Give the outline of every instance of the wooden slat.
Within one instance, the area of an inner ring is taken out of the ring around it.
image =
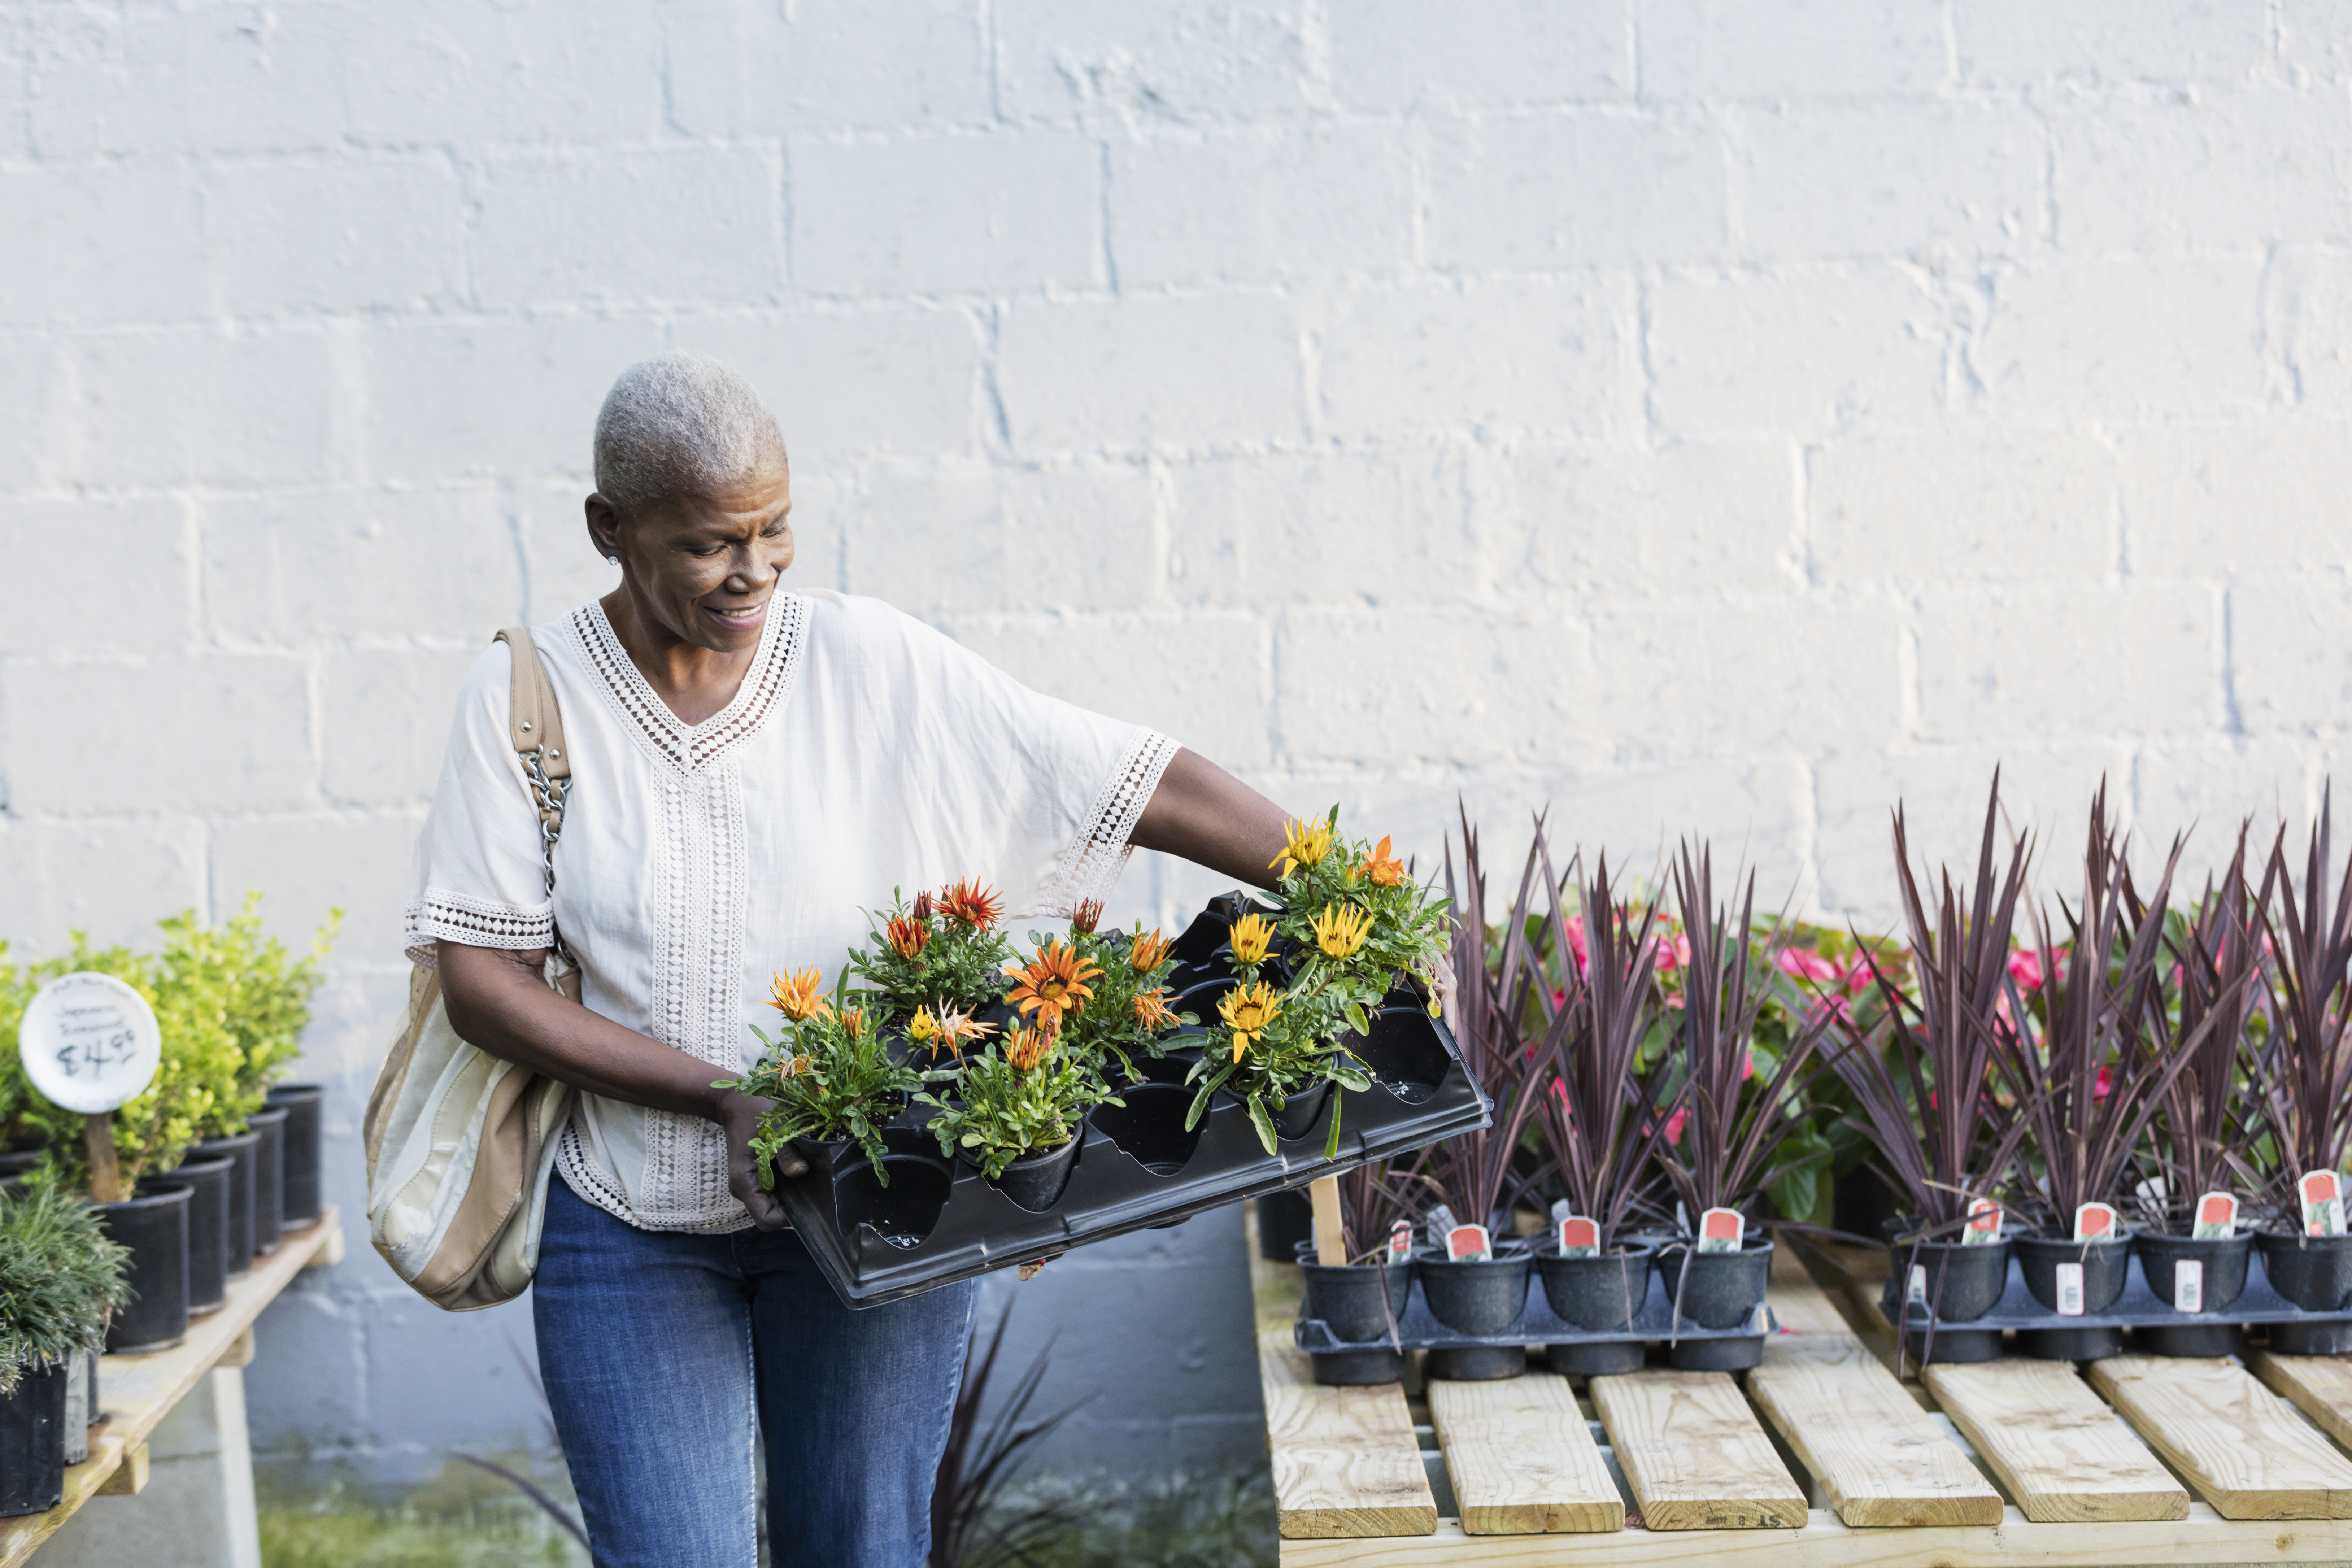
[[[114,1496],[134,1496],[144,1490],[151,1475],[151,1456],[148,1443],[141,1442],[127,1447],[112,1473],[99,1489],[99,1495]]]
[[[1927,1366],[1921,1374],[1937,1401],[1984,1458],[2028,1519],[2042,1522],[2179,1520],[2188,1516],[2189,1495],[2117,1415],[2094,1394],[2067,1363],[2020,1358],[1974,1364]]]
[[[17,1568],[91,1497],[104,1490],[131,1446],[141,1446],[170,1410],[217,1363],[299,1271],[340,1234],[340,1215],[331,1205],[316,1225],[286,1234],[278,1253],[258,1258],[247,1278],[230,1282],[226,1303],[220,1310],[192,1321],[186,1338],[177,1347],[142,1354],[102,1356],[99,1391],[106,1425],[93,1434],[90,1459],[68,1470],[64,1500],[46,1513],[0,1521],[0,1568]]]
[[[2352,1464],[2232,1358],[2179,1359],[2126,1354],[2095,1363],[2089,1371],[2092,1383],[2224,1518],[2245,1520],[2352,1519]]]
[[[1568,1538],[1527,1536],[1472,1537],[1449,1520],[1432,1536],[1381,1541],[1282,1542],[1281,1568],[2089,1568],[2117,1563],[2205,1568],[2241,1563],[2341,1563],[2352,1561],[2352,1526],[2338,1521],[2245,1522],[2226,1521],[2200,1502],[2182,1521],[2034,1524],[2011,1507],[1997,1527],[1942,1526],[1895,1531],[1849,1528],[1827,1510],[1815,1510],[1803,1531],[1623,1532]]]
[[[1314,1384],[1310,1359],[1294,1346],[1293,1331],[1300,1301],[1300,1277],[1295,1266],[1274,1263],[1258,1257],[1254,1211],[1244,1221],[1256,1312],[1257,1346],[1280,1535],[1288,1539],[1427,1534],[1437,1527],[1436,1507],[1401,1385],[1337,1388]]]
[[[2248,1365],[2263,1383],[2294,1405],[2338,1441],[2352,1447],[2352,1359],[2329,1356],[2293,1356],[2256,1351],[2248,1357]]]
[[[1613,1531],[1624,1527],[1624,1505],[1566,1378],[1543,1374],[1491,1382],[1431,1381],[1426,1394],[1465,1531],[1475,1535],[1521,1533]]]
[[[1653,1531],[1804,1526],[1809,1517],[1805,1499],[1729,1375],[1723,1373],[1649,1371],[1593,1378],[1591,1395],[1637,1501],[1643,1525]]]
[[[1846,1524],[1855,1526],[1990,1525],[2000,1522],[2004,1510],[2000,1496],[1893,1376],[1863,1352],[1856,1341],[1856,1359],[1836,1363],[1790,1359],[1759,1366],[1748,1375],[1748,1394],[1811,1473],[1822,1497]]]
[[[1801,1362],[1835,1364],[1875,1360],[1831,1299],[1807,1274],[1791,1249],[1778,1247],[1772,1262],[1767,1297],[1779,1330],[1764,1342],[1765,1365]]]

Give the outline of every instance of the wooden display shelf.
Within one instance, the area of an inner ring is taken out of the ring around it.
[[[101,1421],[91,1428],[89,1458],[66,1470],[63,1500],[48,1512],[0,1521],[0,1568],[14,1568],[24,1563],[93,1496],[137,1492],[145,1483],[147,1438],[176,1405],[217,1364],[246,1365],[252,1360],[252,1325],[301,1269],[341,1262],[345,1248],[338,1210],[327,1205],[316,1224],[285,1233],[278,1251],[257,1260],[247,1278],[231,1282],[224,1308],[192,1321],[185,1339],[168,1350],[100,1357],[99,1384]]]
[[[1748,1568],[2085,1568],[2095,1565],[2347,1563],[2352,1552],[2352,1463],[2330,1438],[2352,1436],[2352,1360],[2174,1361],[2128,1355],[2086,1368],[2018,1359],[1897,1375],[1868,1254],[1810,1259],[1820,1284],[1789,1247],[1776,1256],[1769,1299],[1780,1323],[1759,1367],[1740,1375],[1656,1370],[1574,1384],[1533,1365],[1522,1380],[1420,1386],[1318,1390],[1289,1332],[1300,1299],[1297,1269],[1257,1258],[1254,1215],[1247,1226],[1284,1566],[1467,1563],[1515,1568],[1701,1563],[1727,1557]],[[1443,1518],[1423,1461],[1439,1463],[1457,1501]]]

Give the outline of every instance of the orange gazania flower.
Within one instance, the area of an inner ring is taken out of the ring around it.
[[[970,879],[960,879],[940,892],[938,904],[948,918],[975,931],[992,930],[1001,921],[1003,910],[1002,900],[989,888]]]
[[[1091,899],[1080,903],[1071,917],[1071,924],[1075,931],[1091,933],[1096,930],[1105,909],[1104,900]]]
[[[1137,1024],[1147,1030],[1154,1032],[1174,1026],[1179,1020],[1168,1005],[1167,994],[1163,988],[1150,991],[1138,994],[1133,1000],[1133,1011]]]
[[[933,1053],[945,1050],[960,1060],[965,1043],[981,1041],[995,1030],[995,1026],[976,1021],[967,1014],[950,1011],[942,1005],[935,1015],[926,1014],[934,1023]]]
[[[840,1016],[842,1025],[849,1040],[856,1041],[861,1036],[865,1020],[863,1009],[844,1009]]]
[[[1064,948],[1055,941],[1040,952],[1033,962],[1017,972],[1018,985],[1007,994],[1006,1000],[1024,1014],[1036,1013],[1040,1023],[1057,1028],[1065,1013],[1075,1011],[1094,994],[1087,981],[1102,976],[1102,969],[1086,963],[1075,948]]]
[[[1055,1047],[1055,1036],[1045,1028],[1023,1028],[1015,1030],[1006,1042],[1005,1059],[1017,1072],[1028,1073],[1039,1066]]]
[[[792,1021],[802,1022],[818,1016],[830,1016],[833,1009],[822,995],[822,981],[820,972],[813,966],[793,973],[778,973],[773,977],[770,1004]]]
[[[1146,935],[1138,934],[1130,949],[1130,959],[1133,969],[1139,973],[1147,973],[1159,966],[1172,945],[1172,941],[1163,937],[1158,929]]]
[[[928,921],[918,921],[912,918],[893,918],[887,920],[887,935],[891,948],[902,958],[911,960],[917,957],[927,944],[932,934]]]
[[[1401,861],[1391,857],[1391,836],[1384,835],[1377,847],[1359,868],[1360,874],[1379,886],[1395,886],[1402,880],[1404,868]]]

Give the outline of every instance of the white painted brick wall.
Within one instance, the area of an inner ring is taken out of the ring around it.
[[[1685,831],[1749,854],[1774,899],[1874,921],[1889,916],[1886,813],[1902,797],[1925,845],[1961,853],[1997,763],[2016,818],[2066,836],[2102,773],[2147,834],[2199,824],[2203,856],[2244,810],[2308,815],[2352,722],[2352,3],[2315,0],[681,0],[662,6],[465,0],[0,3],[0,935],[46,952],[75,924],[116,941],[184,906],[221,915],[259,886],[281,931],[351,911],[311,1047],[346,1141],[400,988],[396,911],[460,668],[497,625],[557,615],[611,584],[580,525],[593,411],[617,369],[669,345],[725,355],[770,393],[793,450],[802,580],[888,597],[1044,688],[1166,728],[1302,808],[1332,802],[1433,865],[1462,799],[1507,856],[1529,810],[1637,869]],[[493,1320],[432,1315],[360,1253],[272,1315],[254,1418],[391,1475],[534,1424]],[[1024,1294],[1031,1338],[1066,1319],[1064,1384],[1165,1387],[1082,1415],[1070,1450],[1133,1462],[1255,1451],[1255,1398],[1228,1231],[1210,1223],[1058,1267]],[[1139,864],[1124,900],[1164,916],[1213,890],[1203,875]],[[357,1209],[356,1160],[344,1142],[334,1193]]]

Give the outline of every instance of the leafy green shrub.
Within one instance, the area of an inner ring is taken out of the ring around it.
[[[110,1312],[127,1298],[124,1273],[128,1249],[103,1236],[96,1211],[48,1181],[34,1181],[0,1198],[0,1395],[12,1392],[23,1373],[53,1365],[77,1352],[101,1344]]]

